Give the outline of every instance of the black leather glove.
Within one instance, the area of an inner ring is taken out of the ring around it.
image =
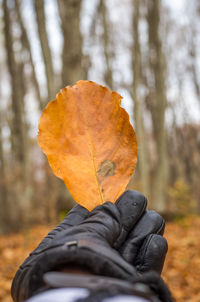
[[[120,253],[124,259],[135,267],[138,271],[142,273],[147,272],[153,270],[160,274],[162,270],[164,263],[165,258],[168,248],[166,239],[162,237],[163,233],[164,233],[165,223],[163,219],[159,214],[154,211],[146,210],[142,217],[128,235],[128,236],[119,250]]]
[[[152,235],[152,232],[156,234],[162,233],[164,226],[162,218],[153,212],[145,211],[146,205],[146,200],[143,195],[135,191],[127,191],[113,204],[108,202],[96,208],[90,213],[85,209],[78,205],[73,209],[61,224],[46,237],[38,247],[25,261],[18,271],[13,281],[12,288],[12,294],[14,301],[19,302],[24,300],[40,291],[44,291],[48,288],[43,281],[43,277],[46,272],[56,270],[69,264],[83,265],[91,270],[95,274],[117,278],[125,280],[134,281],[140,277],[139,271],[144,271],[155,268],[159,272],[163,264],[167,248],[165,241],[163,249],[163,239],[157,235]],[[158,250],[162,245],[162,255],[159,254]],[[133,264],[137,264],[138,272],[133,265]],[[145,222],[148,218],[149,222]],[[159,266],[156,262],[160,262]],[[152,258],[148,259],[149,255]],[[139,217],[141,219],[138,223]]]

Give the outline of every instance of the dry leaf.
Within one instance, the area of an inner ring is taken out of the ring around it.
[[[129,121],[129,117],[127,113],[120,105],[122,97],[117,93],[112,91],[107,88],[90,81],[79,81],[73,87],[69,86],[61,90],[61,93],[57,94],[56,100],[49,103],[43,112],[39,124],[39,132],[38,139],[43,152],[47,155],[49,163],[53,171],[59,178],[63,179],[68,189],[76,201],[89,210],[107,201],[115,202],[118,197],[123,193],[135,168],[137,159],[137,152],[136,135]]]

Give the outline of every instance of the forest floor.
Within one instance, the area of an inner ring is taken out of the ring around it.
[[[169,248],[167,258],[163,272],[163,278],[168,284],[177,302],[187,301],[194,302],[200,302],[200,217],[193,216],[195,217],[188,217],[172,222],[168,222],[166,226],[165,236],[168,240]],[[17,268],[22,262],[31,250],[33,250],[42,238],[51,228],[44,226],[38,226],[22,232],[6,236],[0,236],[0,302],[11,302],[10,291],[11,281]]]

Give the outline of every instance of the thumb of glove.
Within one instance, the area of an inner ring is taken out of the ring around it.
[[[124,193],[121,196],[116,202],[115,204],[108,202],[95,208],[89,215],[88,218],[79,225],[83,230],[91,232],[97,234],[111,245],[117,248],[122,244],[126,237],[129,232],[133,227],[144,212],[147,204],[146,198],[140,193],[132,190],[129,190]]]

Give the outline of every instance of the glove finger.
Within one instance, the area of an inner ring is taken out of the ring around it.
[[[138,271],[142,273],[145,272],[152,270],[157,272],[157,273],[161,274],[163,267],[166,255],[168,249],[168,245],[166,239],[160,235],[152,234],[147,237],[140,250],[137,257],[135,262],[134,265]]]
[[[114,247],[119,246],[129,232],[141,216],[145,209],[147,203],[146,199],[143,195],[138,192],[129,190],[124,193],[116,202],[116,204],[109,202],[103,204],[97,207],[90,213],[88,218],[80,225],[84,227],[84,229],[97,233],[107,241]]]
[[[69,227],[72,226],[80,224],[81,222],[87,218],[90,212],[85,208],[78,204],[71,209],[64,219],[51,233],[53,232],[54,235],[60,231],[65,230]]]
[[[33,252],[33,253],[42,251],[42,249],[46,248],[49,246],[56,235],[63,230],[67,230],[69,228],[68,227],[80,224],[83,220],[87,218],[89,214],[89,211],[83,207],[77,204],[77,205],[74,206],[66,216],[63,221],[52,230],[48,233],[48,235],[43,239],[39,245]]]
[[[72,226],[76,225],[80,223],[87,218],[90,212],[85,208],[82,206],[78,204],[72,208],[65,218],[63,222],[65,222],[67,226]]]
[[[164,219],[156,212],[151,210],[146,210],[144,214],[135,226],[130,232],[127,238],[124,243],[119,250],[123,258],[130,263],[133,264],[138,253],[138,252],[147,236],[151,234],[157,234],[161,235],[164,233],[165,223]]]
[[[140,217],[144,214],[147,204],[147,200],[145,196],[139,192],[134,190],[128,190],[122,194],[120,198],[116,201],[116,205],[120,213],[122,227],[120,236],[119,237],[115,243],[115,248],[119,248],[122,244],[126,238],[131,229],[133,228],[138,221]]]

